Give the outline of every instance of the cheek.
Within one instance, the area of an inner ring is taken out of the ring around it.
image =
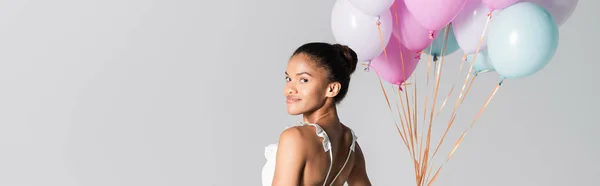
[[[319,85],[306,85],[308,86],[303,86],[298,90],[301,95],[306,99],[313,101],[320,100],[324,98],[325,96],[323,88],[318,86]]]

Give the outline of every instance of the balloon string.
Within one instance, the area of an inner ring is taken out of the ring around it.
[[[417,170],[418,165],[414,152],[414,142],[411,140],[412,148],[409,147],[409,143],[406,141],[408,140],[406,134],[407,133],[403,134],[398,126],[397,122],[394,120],[397,129],[410,154],[414,161],[415,167],[415,173]],[[384,55],[386,59],[386,62],[389,63],[389,60],[386,49],[385,42],[381,29],[381,26],[380,17],[378,17],[377,24],[378,31],[380,38],[383,50]],[[381,79],[378,74],[379,81],[383,92],[387,103],[390,110],[391,113],[392,111],[387,94],[385,93],[385,89],[381,80]],[[400,112],[398,111],[402,125],[402,131],[406,132],[406,128],[403,126],[405,126],[403,121],[402,123],[402,117],[400,116]],[[402,53],[400,53],[402,62],[403,70],[404,68],[404,62],[403,58]],[[398,21],[397,12],[395,12],[396,16],[396,24],[398,24]],[[409,133],[411,137],[411,139],[412,139],[412,133]],[[397,6],[394,6],[394,11],[396,7]],[[406,76],[405,72],[403,76]],[[399,84],[399,90],[400,88],[401,84],[400,86]],[[404,103],[403,105],[403,110],[404,108]],[[406,89],[406,85],[404,85],[405,87]],[[405,114],[405,118],[407,118],[406,116]],[[408,123],[406,124],[410,126]]]
[[[426,174],[426,170],[429,162],[429,153],[431,142],[431,134],[434,112],[436,104],[439,87],[441,75],[442,66],[444,62],[444,56],[446,55],[441,55],[441,60],[437,63],[438,67],[436,70],[436,82],[434,91],[432,108],[430,112],[429,125],[428,129],[427,140],[424,155],[424,162],[422,162],[422,166],[423,166],[421,170],[422,171],[421,175],[425,175]],[[446,45],[448,37],[449,27],[450,29],[450,23],[445,29],[445,40],[442,54],[445,54],[447,48]],[[425,180],[421,177],[420,183],[423,184]]]
[[[375,70],[376,73],[381,87],[382,91],[383,94],[389,109],[391,113],[393,113],[390,102],[384,87],[381,79],[377,72],[377,70]],[[409,147],[406,139],[405,136],[400,129],[395,119],[394,120],[392,116],[392,119],[394,122],[400,136],[407,148],[410,149]]]
[[[466,78],[467,79],[468,79],[471,73],[471,71],[473,67],[479,52],[481,48],[482,43],[488,28],[489,23],[492,17],[493,10],[489,10],[491,11],[488,14],[488,19],[487,19],[482,33],[480,37],[480,41],[479,42],[475,53],[472,60],[470,67],[469,73]],[[462,103],[466,97],[467,94],[471,87],[471,85],[469,85],[469,86],[465,91],[464,96],[460,102]],[[477,75],[474,75],[473,80],[474,80]],[[463,86],[463,91],[464,89],[464,84]],[[471,83],[472,85],[472,80]]]
[[[415,138],[414,131],[416,130],[413,125],[414,123],[412,120],[411,107],[409,101],[408,90],[406,89],[406,85],[404,85],[405,87],[405,92],[404,90],[405,95],[405,99],[407,108],[407,112],[408,112],[406,117],[408,122],[406,123],[408,127],[409,131],[409,135],[410,139],[413,157],[415,156]]]
[[[399,87],[403,86],[406,91],[402,91],[405,93],[406,105],[407,109],[404,109],[404,103],[403,106],[403,110],[408,110],[405,113],[407,127],[409,131],[409,134],[413,157],[415,156],[414,152],[415,148],[415,137],[414,132],[411,132],[415,129],[414,128],[412,120],[411,107],[409,103],[409,98],[408,93],[407,86],[405,83],[408,79],[406,71],[405,63],[402,50],[400,50],[400,56],[402,68],[402,73],[404,81]],[[398,47],[401,48],[403,47],[399,41],[398,43]],[[399,92],[399,97],[402,102],[402,99]]]
[[[425,156],[424,151],[425,151],[423,143],[424,142],[423,138],[430,133],[426,133],[426,122],[428,106],[430,87],[429,82],[431,70],[431,65],[432,47],[429,47],[429,51],[427,61],[426,86],[425,84],[425,97],[423,109],[423,122],[421,123],[424,130],[421,131],[420,143],[419,148],[420,164],[422,165],[425,160]],[[418,178],[417,185],[422,185],[421,178],[423,176],[420,172],[417,176]],[[430,129],[429,132],[431,131]]]
[[[397,112],[401,125],[399,125],[403,128],[401,128],[404,135],[405,135],[409,132],[406,131],[404,122],[403,117],[400,111],[400,107],[398,103],[400,101],[397,99],[395,100],[395,104],[397,111]],[[392,88],[392,90],[396,95],[397,93],[393,85],[391,86]],[[408,149],[409,151],[411,150],[409,149]]]
[[[456,112],[460,105],[461,105],[462,101],[459,100],[463,99],[464,101],[463,95],[466,91],[465,92],[466,85],[468,81],[473,69],[474,63],[471,63],[469,70],[466,77],[465,78],[461,91],[457,99],[457,101],[454,107],[451,115],[451,119],[441,139],[437,146],[433,156],[435,157],[436,154],[444,140],[446,136],[454,122],[454,120],[456,116]],[[488,27],[488,24],[491,18],[491,11],[489,15],[488,13],[488,18],[484,27],[484,29],[479,41],[477,49],[474,55],[473,61],[475,61],[478,54],[485,35],[485,33]]]
[[[413,96],[413,118],[412,118],[414,123],[413,123],[415,139],[417,140],[417,143],[420,141],[418,134],[418,122],[417,115],[418,117],[417,110],[418,112],[417,105],[418,107],[417,90],[417,76],[415,71],[413,78],[414,86],[413,91],[414,89]],[[421,144],[417,144],[417,147],[419,148]],[[419,157],[422,155],[420,154],[419,153],[417,157]],[[419,161],[422,158],[418,158]]]
[[[429,97],[429,85],[431,69],[432,52],[433,47],[429,47],[428,57],[427,64],[426,84],[426,91],[425,89],[426,95],[424,104],[423,121],[422,123],[425,124],[426,120],[426,114],[424,113],[427,113]],[[433,39],[433,37],[430,37],[430,39]],[[433,34],[433,32],[430,33]]]
[[[414,152],[414,144],[412,136],[412,132],[410,121],[410,116],[407,112],[407,108],[408,102],[405,104],[401,94],[400,91],[402,91],[401,86],[405,86],[405,91],[403,92],[406,92],[406,83],[401,83],[403,84],[398,85],[398,92],[394,91],[397,95],[398,100],[402,106],[402,110],[399,109],[401,108],[397,108],[398,110],[398,115],[400,119],[402,130],[409,144],[409,148],[408,149],[411,154],[411,158],[412,156],[415,161],[416,159]],[[415,170],[417,169],[416,167]]]
[[[397,4],[395,3],[394,2],[393,7],[395,18],[395,22],[397,26],[399,23],[397,12]]]
[[[407,108],[408,103],[405,105],[400,92],[400,87],[398,87],[398,92],[397,92],[400,103],[401,101],[402,108],[402,112],[400,112],[400,109],[398,109],[398,114],[400,117],[405,119],[405,121],[402,126],[403,131],[405,132],[404,134],[408,140],[409,142],[409,153],[411,153],[411,157],[413,158],[413,162],[415,171],[415,174],[418,174],[419,163],[418,162],[415,153],[414,149],[415,149],[414,145],[414,141],[412,135],[412,129],[410,126],[409,115],[407,115],[406,106]],[[403,113],[404,117],[403,118],[401,113]],[[406,124],[406,127],[403,125]],[[408,129],[408,131],[405,130]]]
[[[405,91],[406,99],[407,102],[405,106],[400,93],[402,89],[401,87],[403,86],[405,90],[407,89],[407,85],[406,80],[407,80],[405,70],[405,65],[402,51],[400,51],[400,55],[402,66],[402,70],[405,82],[401,83],[398,87],[398,97],[400,100],[402,105],[402,109],[404,114],[404,118],[405,122],[402,122],[402,119],[400,119],[402,126],[402,130],[406,133],[404,133],[406,140],[410,135],[410,140],[409,138],[411,148],[407,149],[412,153],[413,160],[415,167],[415,173],[417,173],[419,165],[416,158],[415,150],[414,135],[412,131],[414,127],[411,127],[412,120],[411,117],[410,106],[408,100],[408,96],[407,91]],[[397,12],[397,4],[394,5],[395,24],[399,24]],[[383,37],[381,33],[379,21],[378,26],[380,36],[383,42]],[[399,108],[398,109],[398,113],[399,117],[403,118]],[[398,43],[400,49],[401,47],[401,43]],[[405,111],[408,110],[408,113]],[[386,55],[388,54],[383,54]],[[405,126],[406,123],[406,128]],[[407,135],[408,132],[408,137]]]
[[[384,40],[383,34],[381,30],[381,26],[380,17],[378,17],[378,19],[376,23],[382,46],[384,55],[386,59],[386,62],[389,63],[388,57],[386,49],[385,38]]]
[[[421,147],[422,145],[422,135],[420,138],[418,135],[418,122],[417,115],[418,117],[417,110],[418,103],[417,94],[417,79],[416,72],[413,77],[414,85],[413,91],[414,89],[413,96],[413,103],[414,107],[413,108],[413,129],[414,127],[413,134],[414,135],[417,142],[417,148],[422,149]],[[422,158],[422,153],[419,149],[419,153],[417,157],[419,157],[416,162],[417,164]],[[416,167],[420,167],[418,163]],[[417,169],[417,173],[421,171]],[[417,181],[419,178],[420,177],[416,177]]]
[[[423,122],[422,121],[423,128],[425,128],[427,111],[428,110],[429,92],[430,86],[429,88],[429,84],[431,65],[432,47],[429,47],[429,53],[427,63],[426,85],[425,88],[426,88],[425,92],[425,96],[426,96],[424,101]],[[423,129],[421,136],[425,136],[425,132]],[[422,146],[421,147],[420,151],[423,151]]]
[[[410,129],[407,127],[409,126],[408,121],[409,123],[408,118],[406,112],[406,107],[400,93],[398,92],[399,102],[401,103],[402,109],[402,113],[398,107],[398,115],[400,119],[402,129],[406,138],[409,143],[409,145],[412,143],[408,135],[410,134]],[[408,149],[412,154],[413,149],[414,148],[410,148]],[[400,89],[399,86],[398,89]]]
[[[450,96],[453,92],[454,89],[456,85],[456,79],[459,79],[457,78],[456,78],[452,85],[450,90],[446,97],[442,103],[441,107],[438,111],[438,112],[435,117],[434,120],[437,119],[445,107],[447,102],[450,97]],[[466,60],[466,53],[465,53],[462,58],[458,74],[457,75],[459,78],[462,73],[464,64]]]
[[[462,72],[463,68],[464,62],[467,61],[467,55],[468,54],[464,53],[461,59],[461,64],[459,70],[459,74]]]
[[[380,18],[379,16],[378,19],[376,23],[382,46],[384,55],[386,59],[386,62],[389,63],[389,58],[388,58],[386,49],[385,42],[381,29],[381,25]],[[391,113],[392,111],[393,113],[390,102],[380,77],[379,74],[377,74],[379,79],[379,81],[387,103]],[[396,127],[403,140],[409,151],[411,151],[410,147],[409,149],[407,138],[405,133],[404,135],[400,130],[396,121],[394,120]],[[404,128],[404,124],[402,124],[403,129]],[[402,120],[400,117],[400,121],[402,122]],[[375,70],[376,72],[378,71],[376,70]],[[414,155],[413,158],[414,160]]]
[[[439,173],[445,164],[449,161],[460,144],[470,129],[472,128],[483,112],[487,107],[503,83],[503,78],[496,86],[490,95],[473,120],[471,124],[461,135],[453,147],[448,156],[446,160],[437,170],[435,174],[432,178],[427,185],[431,185],[435,180],[439,174]]]
[[[409,132],[411,138],[410,143],[411,145],[412,143],[412,149],[409,145],[406,133],[403,134],[402,131],[403,131],[407,132],[405,126],[403,121],[402,123],[402,117],[400,116],[400,112],[398,111],[402,125],[402,130],[401,132],[400,128],[395,120],[394,120],[396,128],[399,133],[409,152],[413,160],[415,167],[415,173],[417,173],[418,169],[419,166],[415,156],[414,149],[414,142],[412,133]],[[389,60],[386,49],[385,42],[381,29],[381,26],[380,17],[378,17],[377,25],[378,31],[382,45],[384,55],[386,59],[386,62],[389,63]],[[379,81],[383,92],[387,103],[390,110],[390,112],[392,112],[391,105],[389,102],[389,98],[388,98],[382,83],[381,79],[378,74]],[[406,112],[404,117],[407,121],[406,125],[409,126],[411,125],[407,123],[410,121],[407,117]],[[403,57],[401,52],[402,67],[404,70],[404,62]],[[396,16],[396,24],[398,24],[398,21],[397,12],[395,12]],[[406,84],[404,84],[404,88],[406,89]],[[399,85],[398,89],[401,90],[399,87],[403,85]],[[397,6],[394,6],[394,11],[396,7]],[[403,105],[403,111],[404,109],[404,103]],[[408,114],[408,117],[410,117],[410,114]],[[404,75],[406,77],[406,72]]]
[[[463,99],[462,99],[460,104],[464,104],[463,103],[465,99],[468,94],[469,91],[473,84],[473,83],[478,75],[479,73],[480,72],[476,72],[473,76],[470,82],[468,87],[467,88],[463,97]]]

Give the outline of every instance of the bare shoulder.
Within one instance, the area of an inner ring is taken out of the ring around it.
[[[364,159],[364,155],[361,147],[359,143],[358,142],[354,142],[356,143],[355,151],[356,155],[355,161],[364,164],[365,160]]]
[[[278,147],[275,171],[273,180],[272,185],[298,185],[300,182],[299,178],[306,162],[307,158],[307,148],[308,143],[305,139],[307,138],[306,133],[302,127],[290,127],[282,132],[280,136]]]
[[[312,141],[314,141],[316,134],[314,131],[314,127],[310,126],[295,126],[286,129],[280,134],[279,141],[279,146],[285,148],[283,149],[287,149],[294,148],[292,149],[303,150],[300,152],[304,152],[313,145]]]
[[[362,149],[358,143],[359,142],[356,142],[355,155],[355,163],[352,169],[349,177],[347,182],[349,186],[369,186],[373,185],[370,182],[366,169],[366,165],[364,155],[362,151]]]
[[[280,145],[282,143],[296,146],[297,145],[302,145],[304,141],[305,136],[305,132],[299,127],[291,127],[286,129],[280,134],[279,141]]]

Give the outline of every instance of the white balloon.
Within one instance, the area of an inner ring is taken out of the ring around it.
[[[392,34],[392,15],[390,10],[386,10],[379,16],[372,16],[365,14],[350,4],[348,0],[337,0],[333,8],[331,18],[331,23],[333,35],[337,42],[341,44],[346,45],[356,52],[359,61],[368,61],[373,59],[382,53]],[[377,26],[378,21],[380,22],[381,36]]]
[[[390,9],[390,8],[394,2],[394,0],[349,0],[350,3],[356,8],[360,10],[364,13],[368,15],[375,16],[377,16],[386,11]]]
[[[481,39],[481,36],[483,33],[490,9],[485,4],[480,2],[480,0],[468,0],[468,1],[463,9],[455,18],[452,22],[452,25],[456,40],[459,46],[465,53],[470,54],[475,53]],[[482,42],[480,46],[480,50],[486,49],[486,41],[487,37],[484,37]]]

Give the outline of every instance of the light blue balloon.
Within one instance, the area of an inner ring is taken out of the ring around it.
[[[473,71],[477,74],[487,72],[491,72],[495,71],[494,67],[492,65],[488,56],[488,52],[485,50],[481,50],[477,55],[474,62],[473,60],[475,56],[475,54],[467,54],[466,59],[469,64],[469,65],[473,64]]]
[[[434,40],[429,47],[423,50],[423,52],[429,54],[429,53],[431,49],[431,56],[443,56],[441,55],[442,53],[444,48],[445,36],[445,28],[444,28],[439,31],[438,32]],[[451,54],[459,49],[459,47],[456,39],[454,34],[452,26],[450,26],[448,34],[448,39],[446,45],[446,51],[444,55],[445,56]]]
[[[491,21],[488,29],[487,48],[489,57],[494,68],[503,78],[517,78],[529,76],[541,70],[547,65],[554,55],[558,46],[559,34],[558,27],[553,19],[552,15],[542,7],[534,3],[528,2],[520,2],[510,6],[495,14]]]

